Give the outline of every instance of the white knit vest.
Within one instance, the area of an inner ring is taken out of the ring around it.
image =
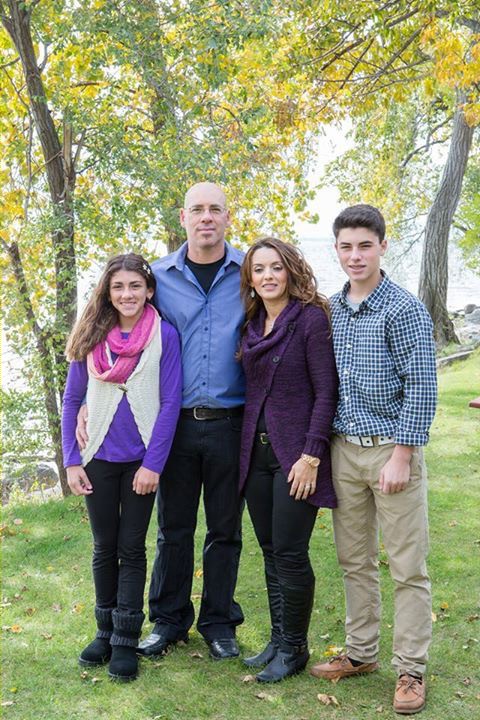
[[[116,383],[100,381],[89,373],[86,401],[88,410],[87,431],[89,440],[87,446],[81,453],[83,465],[85,465],[92,459],[104,440],[119,404],[125,392],[138,429],[145,447],[149,444],[153,429],[160,407],[160,360],[162,352],[161,337],[161,320],[159,330],[154,336],[148,346],[143,350],[140,360],[125,384],[121,385]]]

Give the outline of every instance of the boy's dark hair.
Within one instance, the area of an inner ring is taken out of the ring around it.
[[[380,242],[384,241],[386,229],[384,217],[376,207],[366,204],[358,204],[346,208],[335,219],[333,225],[333,231],[336,239],[341,229],[347,228],[354,228],[361,227],[366,228],[376,234],[379,238]]]

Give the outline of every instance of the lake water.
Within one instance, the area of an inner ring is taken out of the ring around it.
[[[340,267],[332,240],[328,238],[301,238],[299,245],[315,273],[320,291],[328,297],[343,287],[346,280],[346,276]],[[447,306],[450,311],[462,309],[468,303],[474,303],[480,307],[480,276],[465,268],[460,251],[453,246],[450,250],[449,263],[449,278]],[[396,258],[391,255],[389,260],[389,249],[381,263],[392,280],[417,295],[421,253],[420,248],[413,248],[404,257]]]

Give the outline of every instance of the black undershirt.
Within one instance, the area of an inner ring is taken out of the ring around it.
[[[223,264],[225,260],[225,255],[220,259],[211,263],[197,263],[191,260],[187,255],[185,263],[195,276],[205,293],[207,294],[220,268]]]

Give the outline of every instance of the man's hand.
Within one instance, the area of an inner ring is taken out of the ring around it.
[[[86,448],[88,441],[87,426],[88,414],[87,405],[83,404],[80,409],[77,416],[76,437],[77,442],[81,451]]]
[[[303,460],[299,458],[293,465],[287,479],[291,486],[289,495],[295,497],[295,500],[306,500],[309,496],[315,492],[317,475],[318,469],[311,466]]]
[[[71,490],[74,495],[90,495],[93,491],[93,487],[84,469],[81,465],[67,467],[66,471],[67,473],[67,481]]]
[[[396,445],[391,457],[383,467],[380,473],[379,484],[380,490],[385,494],[391,494],[400,492],[404,490],[408,483],[410,478],[410,461],[414,448],[410,446]]]
[[[145,495],[156,491],[158,487],[160,475],[142,466],[141,466],[135,474],[132,485],[134,492],[140,495]]]

